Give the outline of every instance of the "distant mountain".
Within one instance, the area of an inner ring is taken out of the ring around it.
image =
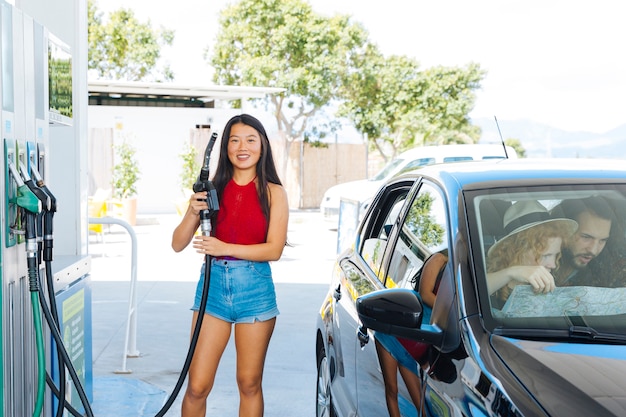
[[[599,158],[626,159],[626,124],[605,133],[594,133],[581,131],[571,132],[527,120],[497,120],[504,139],[512,138],[518,139],[526,151],[527,157]],[[482,129],[481,143],[489,143],[500,142],[500,136],[494,119],[484,118],[480,118],[471,120]]]

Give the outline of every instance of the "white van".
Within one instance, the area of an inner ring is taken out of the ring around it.
[[[399,174],[420,167],[440,163],[447,163],[474,160],[517,158],[515,150],[511,146],[506,146],[506,155],[505,148],[500,144],[456,144],[454,145],[428,146],[417,147],[402,153],[386,165],[380,172],[370,179],[360,180],[341,183],[329,188],[325,193],[320,204],[320,212],[331,227],[336,228],[338,225],[340,201],[343,198],[359,202],[361,206],[361,215],[380,187],[390,179]]]

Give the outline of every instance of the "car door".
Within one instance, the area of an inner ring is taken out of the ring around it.
[[[361,349],[361,342],[359,338],[359,322],[355,304],[357,298],[361,295],[383,288],[383,284],[378,276],[388,242],[388,235],[402,205],[402,201],[410,189],[414,181],[408,180],[383,188],[376,197],[374,205],[368,212],[359,229],[354,251],[338,262],[339,270],[339,284],[334,292],[334,297],[332,341],[335,371],[332,386],[333,404],[339,416],[354,416],[357,408],[356,370],[355,369],[357,360],[355,356]]]
[[[448,248],[448,224],[443,194],[437,186],[428,182],[423,182],[413,197],[407,200],[400,217],[391,234],[392,243],[388,249],[384,267],[380,269],[384,277],[383,283],[385,288],[413,288],[414,284],[413,279],[423,266],[425,260],[432,254]],[[357,377],[357,392],[359,416],[380,416],[389,415],[385,395],[385,382],[383,378],[381,365],[375,350],[375,340],[377,333],[370,332],[370,340],[364,348],[359,350],[356,355],[357,359],[356,373]],[[419,382],[417,388],[411,381],[407,384],[400,373],[396,371],[398,392],[397,403],[402,416],[417,416],[421,397]],[[402,362],[414,368],[414,378],[421,378],[420,366],[416,361],[412,363]],[[410,356],[404,356],[404,361],[415,360]],[[396,353],[409,353],[408,352],[391,352],[393,357]],[[388,335],[378,335],[381,339]]]
[[[389,234],[397,218],[405,198],[413,184],[413,180],[407,180],[384,187],[379,193],[360,227],[355,250],[351,255],[339,261],[340,273],[340,284],[337,292],[333,323],[334,343],[337,354],[337,377],[333,383],[333,402],[340,416],[353,416],[357,410],[357,390],[356,367],[365,366],[373,366],[372,372],[378,372],[377,360],[360,364],[360,361],[363,340],[359,335],[359,321],[356,309],[356,299],[360,296],[383,288],[383,283],[379,277],[389,240]],[[359,412],[359,416],[378,416],[378,413]],[[366,350],[373,348],[373,344],[365,344]],[[362,337],[368,337],[366,333]],[[382,398],[384,404],[384,392]]]

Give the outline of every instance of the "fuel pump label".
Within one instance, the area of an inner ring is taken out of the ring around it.
[[[59,313],[60,330],[65,348],[89,399],[93,400],[92,349],[91,294],[90,279],[86,275],[65,289],[56,293],[56,302]],[[78,393],[73,383],[72,384],[67,374],[68,387],[68,401],[79,410],[83,409]],[[53,364],[53,379],[58,382],[59,370],[55,360]],[[52,356],[56,358],[56,345]],[[54,399],[54,408],[59,404]]]
[[[80,379],[84,378],[85,351],[84,344],[84,330],[85,326],[84,319],[84,289],[83,288],[63,302],[63,339],[69,355]]]

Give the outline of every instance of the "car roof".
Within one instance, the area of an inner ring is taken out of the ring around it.
[[[496,187],[500,186],[524,184],[528,185],[553,184],[566,184],[572,182],[601,182],[608,179],[612,182],[626,182],[626,161],[609,159],[575,159],[563,158],[525,159],[509,159],[485,161],[461,162],[450,164],[433,165],[414,170],[400,177],[411,177],[415,178],[425,176],[430,177],[444,183],[456,183],[459,188],[466,190]]]

